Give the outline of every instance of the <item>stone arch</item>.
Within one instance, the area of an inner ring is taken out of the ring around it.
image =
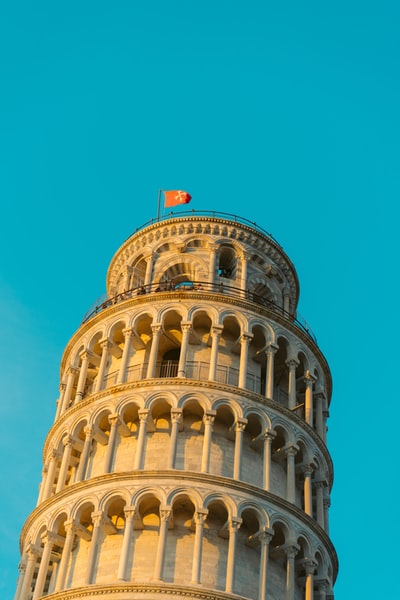
[[[163,576],[164,581],[177,583],[179,584],[190,583],[191,579],[192,564],[194,548],[194,515],[196,511],[196,504],[191,491],[182,490],[176,490],[168,505],[171,505],[172,513],[170,519],[171,523],[171,527],[168,532],[166,548],[166,554],[169,558],[164,567]]]
[[[228,477],[233,477],[235,436],[234,424],[241,413],[236,404],[228,400],[222,398],[213,403],[213,408],[215,415],[210,452],[210,474]]]
[[[247,421],[243,433],[242,454],[241,475],[241,479],[246,482],[259,487],[263,486],[264,447],[265,446],[264,435],[265,431],[270,428],[269,420],[262,411],[248,407],[244,414]]]
[[[160,509],[164,504],[163,502],[165,494],[158,490],[153,490],[150,488],[146,488],[135,495],[133,500],[136,510],[134,530],[133,538],[131,543],[132,547],[131,573],[130,578],[134,578],[136,572],[140,572],[141,576],[144,580],[150,580],[154,574],[154,565],[157,552],[160,523]],[[146,561],[141,560],[142,556],[146,556]]]
[[[180,399],[179,407],[182,409],[182,427],[178,437],[175,468],[193,471],[200,471],[202,458],[203,444],[203,422],[204,414],[208,407],[207,399],[203,398],[199,395],[190,394]]]
[[[158,394],[153,398],[148,406],[150,412],[147,427],[146,444],[144,454],[144,469],[164,469],[168,468],[168,462],[170,447],[171,425],[171,410],[173,406],[174,400],[169,394]]]

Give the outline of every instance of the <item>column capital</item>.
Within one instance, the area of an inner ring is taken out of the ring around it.
[[[219,246],[218,244],[214,243],[209,243],[208,246],[207,246],[210,251],[215,252],[218,250]]]
[[[58,460],[60,457],[60,453],[58,449],[54,448],[53,448],[50,453],[49,460]]]
[[[64,392],[66,390],[67,384],[63,382],[61,382],[59,386],[59,389],[60,393]]]
[[[92,358],[94,355],[94,353],[88,349],[84,349],[79,355],[81,359],[81,360],[88,359]]]
[[[123,328],[122,332],[125,338],[125,340],[130,338],[133,333],[133,331],[132,327],[129,327],[124,329]]]
[[[83,431],[84,431],[86,437],[90,437],[93,436],[95,430],[93,425],[88,425],[86,426],[85,426]]]
[[[104,338],[99,341],[99,344],[102,349],[109,348],[112,346],[112,341],[108,338]]]
[[[238,432],[243,432],[245,429],[248,422],[248,420],[246,419],[239,418],[235,421],[234,425],[235,431]]]
[[[261,541],[259,542],[263,545],[269,545],[270,542],[273,537],[274,533],[274,531],[273,530],[266,527],[265,527],[255,536]]]
[[[297,359],[292,357],[292,358],[287,359],[285,362],[288,368],[297,368],[297,367],[300,363]]]
[[[313,575],[317,567],[317,563],[314,559],[308,558],[306,558],[301,561],[301,565],[302,565],[307,576],[308,575]]]
[[[301,465],[301,470],[304,475],[308,474],[311,476],[314,471],[316,467],[315,463],[311,462],[309,463],[308,463]]]
[[[285,544],[282,548],[285,554],[288,559],[295,558],[300,549],[300,547],[296,544]]]
[[[170,517],[172,513],[172,511],[171,507],[167,506],[163,506],[165,507],[160,507],[160,521],[163,522],[168,522]]]
[[[267,347],[265,351],[267,355],[275,355],[275,354],[279,348],[278,345],[271,343],[267,346]]]
[[[205,509],[200,509],[194,513],[193,518],[194,521],[196,525],[203,525],[208,515],[209,510]]]
[[[69,365],[69,367],[67,369],[68,376],[69,374],[73,374],[75,375],[79,372],[79,368],[73,365]]]
[[[277,435],[275,430],[271,429],[267,429],[262,433],[262,437],[263,437],[265,441],[272,441],[276,436]]]
[[[187,331],[185,332],[190,332],[192,327],[192,323],[190,322],[182,322],[181,324],[181,328],[182,332]]]
[[[159,335],[162,331],[162,324],[153,324],[155,325],[151,325],[151,330],[152,328],[153,335]]]
[[[206,411],[203,416],[203,420],[204,424],[208,423],[209,424],[213,424],[215,420],[216,412],[217,411]]]
[[[113,413],[108,416],[108,420],[111,426],[113,425],[117,425],[119,421],[119,416],[117,413]]]
[[[219,325],[213,325],[211,329],[211,334],[217,336],[221,335],[223,331],[223,326]]]
[[[306,370],[304,374],[304,382],[306,383],[307,387],[311,387],[317,380],[310,372],[309,370]]]
[[[75,533],[76,529],[76,523],[74,519],[69,519],[64,522],[64,528],[67,534],[71,531],[72,534]]]
[[[91,513],[91,515],[92,521],[94,526],[101,526],[104,522],[104,515],[103,511],[95,511]]]
[[[143,259],[146,261],[144,262],[148,263],[152,261],[153,259],[154,261],[154,255],[155,254],[151,253]]]
[[[124,512],[125,516],[126,519],[130,518],[134,518],[137,513],[137,511],[136,507],[133,506],[129,506],[124,508]]]
[[[148,419],[150,410],[146,409],[139,409],[138,413],[139,419],[141,423],[146,423]]]
[[[248,332],[243,332],[240,337],[240,342],[243,343],[250,343],[254,336],[252,333]]]
[[[72,446],[74,439],[72,435],[68,434],[67,435],[66,434],[62,440],[62,443],[64,447],[68,446]]]
[[[52,545],[56,543],[56,541],[60,539],[60,536],[59,536],[51,531],[47,530],[41,534],[41,539],[44,544],[52,544]]]
[[[242,518],[236,517],[232,517],[228,522],[229,530],[230,534],[232,532],[236,532],[240,527],[242,523]]]
[[[182,409],[176,408],[172,408],[171,411],[171,421],[179,423],[181,421],[182,415]]]
[[[298,445],[293,443],[289,443],[291,444],[288,444],[282,449],[288,457],[289,456],[296,456],[297,453],[300,449]]]

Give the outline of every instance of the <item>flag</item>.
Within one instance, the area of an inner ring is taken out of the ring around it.
[[[190,202],[191,198],[190,194],[185,191],[179,190],[174,190],[170,191],[164,191],[165,198],[165,202],[164,207],[170,207],[183,204],[187,204]]]

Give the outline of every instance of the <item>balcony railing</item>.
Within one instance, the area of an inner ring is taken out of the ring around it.
[[[84,316],[82,323],[84,323],[97,314],[109,307],[131,298],[162,293],[193,292],[219,293],[229,297],[246,300],[265,307],[274,313],[286,319],[295,325],[303,331],[317,344],[317,341],[315,336],[305,319],[297,312],[295,317],[280,306],[269,300],[251,291],[233,287],[223,282],[213,283],[198,281],[183,281],[176,284],[171,282],[162,284],[157,283],[136,287],[121,293],[111,298],[106,298],[105,295],[99,298],[90,308]]]
[[[208,380],[210,366],[208,362],[204,361],[187,361],[185,367],[185,379]],[[238,386],[239,378],[239,370],[228,365],[218,365],[216,370],[215,381],[219,383]],[[166,360],[157,362],[156,367],[155,378],[172,378],[177,377],[179,361],[175,360]],[[133,365],[128,368],[126,382],[130,382],[141,381],[147,379],[147,373],[148,363],[140,363],[142,364]],[[260,377],[254,374],[247,373],[246,389],[258,393],[263,393],[263,385]],[[118,375],[118,371],[113,371],[105,376],[102,382],[102,388],[106,389],[117,384]],[[90,395],[93,391],[94,387],[93,381],[85,389],[84,396]]]

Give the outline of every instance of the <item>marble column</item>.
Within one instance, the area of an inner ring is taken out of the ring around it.
[[[68,370],[67,382],[62,404],[60,415],[64,413],[68,408],[71,401],[72,391],[76,376],[78,372],[78,368],[71,365]]]
[[[271,343],[266,351],[267,358],[266,391],[266,397],[269,399],[273,399],[274,381],[274,358],[275,354],[278,349],[279,348]]]
[[[272,430],[268,430],[263,434],[264,440],[264,446],[263,467],[264,465],[263,474],[263,486],[266,491],[270,491],[270,485],[271,463],[271,445],[274,438],[277,434]]]
[[[285,451],[287,458],[287,484],[286,499],[288,502],[295,503],[295,488],[296,490],[295,481],[295,457],[299,449],[298,445],[293,444],[286,446]]]
[[[306,385],[305,396],[305,420],[307,424],[313,427],[313,385],[315,380],[307,370],[304,380]]]
[[[76,531],[74,522],[71,518],[71,520],[65,521],[64,526],[66,533],[65,543],[64,544],[56,583],[54,592],[57,592],[64,589],[66,581],[67,575],[67,571],[71,555],[72,548],[75,537],[75,533]]]
[[[208,244],[209,256],[209,284],[213,284],[215,279],[216,263],[216,253],[219,247],[217,244]]]
[[[156,581],[162,581],[165,553],[167,537],[168,525],[169,519],[172,513],[171,509],[168,507],[160,508],[160,525],[158,542],[156,558],[155,562],[154,579]]]
[[[124,509],[125,517],[125,524],[123,540],[120,558],[117,579],[123,581],[128,581],[129,579],[127,572],[127,567],[131,543],[133,527],[134,518],[136,513],[135,507],[129,506]]]
[[[208,514],[208,510],[198,510],[194,515],[194,521],[196,526],[195,535],[193,556],[192,569],[192,575],[191,584],[201,584],[201,572],[202,550],[203,538],[204,524]]]
[[[219,341],[223,330],[223,326],[214,326],[211,331],[212,337],[212,343],[210,359],[209,378],[210,381],[215,381],[216,377],[216,372],[218,355],[218,351]]]
[[[85,349],[80,355],[81,361],[81,365],[80,367],[78,380],[76,393],[74,402],[76,403],[82,400],[84,393],[86,382],[88,368],[90,359],[93,355],[93,353]]]
[[[60,454],[58,450],[53,449],[50,454],[46,479],[46,483],[44,491],[42,497],[42,501],[50,497],[54,483],[55,473],[57,464],[60,458]]]
[[[201,472],[208,473],[209,469],[210,456],[211,440],[213,425],[215,418],[215,410],[204,414],[203,418],[204,428],[204,434],[202,455]]]
[[[226,578],[225,591],[228,593],[233,593],[234,585],[235,558],[236,552],[236,544],[237,534],[240,526],[242,522],[241,518],[233,517],[229,522],[229,536],[228,553],[226,571]]]
[[[296,388],[296,369],[299,363],[296,359],[290,359],[286,361],[286,366],[287,364],[289,370],[288,381],[288,407],[291,411],[296,407],[297,403]]]
[[[121,384],[126,382],[127,370],[131,346],[132,330],[131,328],[127,328],[122,331],[124,338],[124,344],[122,356],[117,379],[117,384]]]
[[[143,468],[143,459],[146,439],[147,423],[149,415],[149,410],[143,409],[138,411],[140,421],[138,437],[134,466],[134,470],[139,470]]]
[[[307,559],[303,561],[303,565],[305,572],[305,600],[314,600],[314,593],[313,576],[317,565],[315,561],[311,559]]]
[[[316,494],[316,518],[318,523],[323,529],[325,528],[324,513],[324,491],[325,483],[322,481],[315,482]]]
[[[304,486],[303,490],[304,498],[304,512],[312,518],[312,485],[311,480],[314,467],[312,464],[308,464],[303,467],[304,481]]]
[[[108,420],[110,424],[110,431],[107,448],[105,459],[104,469],[104,473],[110,473],[112,470],[117,433],[118,433],[119,418],[118,414],[112,414],[108,416]]]
[[[233,478],[239,481],[241,478],[242,449],[243,445],[243,433],[245,429],[247,423],[247,419],[238,419],[235,423],[235,444],[234,455]]]
[[[68,469],[70,465],[70,459],[72,451],[73,444],[73,440],[72,436],[68,435],[64,437],[63,442],[64,448],[59,472],[58,479],[55,492],[57,493],[64,488]]]
[[[92,534],[87,561],[87,566],[86,577],[84,583],[85,585],[89,585],[95,582],[95,577],[94,570],[96,562],[97,556],[99,539],[101,530],[103,523],[103,513],[100,511],[96,512],[93,512],[91,516],[92,516],[93,527]]]
[[[251,254],[247,252],[243,252],[241,256],[240,255],[241,267],[241,282],[240,280],[241,293],[242,297],[246,297],[247,293],[247,270],[248,262],[251,258]]]
[[[191,323],[182,323],[181,325],[182,335],[182,339],[181,343],[179,363],[177,376],[182,378],[186,377],[186,364],[188,347],[189,339],[189,335],[191,331]]]
[[[288,545],[284,549],[286,556],[286,596],[285,600],[295,600],[295,558],[297,554],[299,549],[297,545]]]
[[[37,561],[39,556],[39,552],[37,548],[32,545],[30,545],[26,553],[27,559],[24,577],[19,596],[17,600],[26,600],[30,597],[30,593],[32,586],[32,582],[35,569]]]
[[[265,530],[260,533],[259,538],[260,543],[261,547],[260,558],[259,583],[258,600],[267,600],[268,567],[269,553],[269,543],[273,536],[272,530]]]
[[[35,585],[34,594],[33,592],[32,600],[36,600],[42,596],[47,575],[49,567],[49,563],[51,554],[55,540],[55,536],[48,530],[42,537],[42,541],[44,545],[40,561],[39,569]]]
[[[153,325],[151,326],[153,334],[152,338],[151,345],[149,360],[147,374],[147,378],[154,378],[156,375],[156,366],[158,351],[159,341],[162,331],[162,325]]]
[[[108,359],[109,351],[110,346],[111,348],[111,341],[108,339],[104,339],[100,341],[100,345],[102,349],[101,360],[100,358],[100,363],[95,383],[94,393],[98,392],[103,389],[103,383],[105,371]]]
[[[86,478],[86,474],[89,456],[92,445],[92,442],[94,434],[94,429],[91,425],[84,428],[85,437],[84,446],[80,456],[79,464],[77,473],[76,478],[76,482],[82,481]]]
[[[144,285],[147,286],[151,283],[153,270],[154,258],[153,254],[151,254],[145,258],[146,264],[146,269],[145,276]]]
[[[249,345],[252,339],[253,339],[253,335],[248,333],[243,333],[240,338],[241,349],[240,354],[240,359],[239,376],[238,387],[245,389],[247,388],[247,377],[248,357]]]
[[[182,416],[182,409],[171,409],[171,432],[169,449],[168,464],[167,469],[175,469],[175,462],[177,443],[179,427],[181,422]]]

